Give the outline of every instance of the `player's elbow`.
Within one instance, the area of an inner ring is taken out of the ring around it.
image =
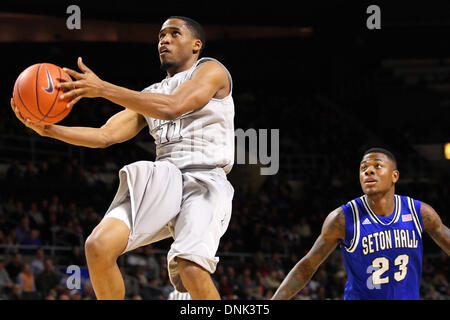
[[[180,116],[181,116],[182,113],[176,102],[174,102],[169,105],[165,109],[162,115],[162,120],[174,120]]]
[[[113,138],[112,135],[109,134],[103,130],[101,130],[99,135],[98,136],[97,142],[95,147],[103,149],[108,147],[116,143]]]
[[[161,115],[161,119],[164,120],[174,120],[178,117],[178,113],[173,110],[167,110]]]
[[[163,120],[174,120],[178,118],[187,112],[196,109],[197,107],[193,108],[193,106],[199,105],[203,105],[202,103],[196,100],[188,99],[182,96],[174,94],[170,96],[166,101],[164,108],[162,109],[162,113]]]
[[[100,149],[104,149],[108,147],[109,147],[114,144],[112,141],[102,141],[95,147]]]

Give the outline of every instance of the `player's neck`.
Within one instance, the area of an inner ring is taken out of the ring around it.
[[[367,201],[369,205],[371,210],[377,215],[382,216],[388,216],[392,214],[395,208],[395,193],[394,188],[385,193],[379,193],[367,195]]]
[[[169,78],[172,77],[178,73],[188,70],[195,64],[198,59],[196,58],[198,57],[193,56],[193,57],[184,63],[179,65],[176,65],[168,69],[167,70],[167,75]]]

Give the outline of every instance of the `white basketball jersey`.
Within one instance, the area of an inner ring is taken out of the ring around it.
[[[186,169],[204,169],[220,167],[224,169],[225,173],[229,173],[233,165],[234,159],[234,104],[232,96],[232,78],[227,69],[221,64],[227,72],[230,82],[230,94],[222,99],[212,98],[205,106],[182,115],[174,120],[162,120],[153,118],[149,116],[144,116],[149,126],[150,134],[154,137],[156,146],[156,160],[166,160],[171,162],[181,170]],[[208,61],[218,61],[212,58],[201,58],[188,70],[178,73],[146,88],[142,91],[166,94],[170,94],[182,83],[190,79],[195,69],[201,64]]]

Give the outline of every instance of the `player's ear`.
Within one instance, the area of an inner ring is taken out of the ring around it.
[[[193,52],[194,54],[199,53],[201,49],[203,46],[203,44],[201,40],[199,39],[194,39],[193,42]]]
[[[398,181],[400,173],[399,172],[396,168],[394,171],[393,169],[392,175],[392,179],[393,183],[396,183]]]

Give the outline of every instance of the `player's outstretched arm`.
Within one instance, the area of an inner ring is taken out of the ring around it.
[[[44,125],[33,123],[22,117],[14,104],[13,98],[11,101],[11,106],[16,116],[24,125],[33,130],[42,136],[49,137],[71,144],[81,146],[93,148],[104,148],[114,144],[126,141],[136,136],[143,127],[147,124],[144,117],[130,110],[125,109],[111,117],[101,128],[79,127],[70,127],[58,125]]]
[[[283,281],[272,298],[274,300],[285,300],[290,299],[300,291],[308,282],[312,277],[318,268],[329,255],[330,253],[334,251],[340,240],[345,238],[345,217],[342,208],[338,208],[330,213],[325,220],[322,229],[320,236],[316,240],[310,251],[296,264]]]
[[[157,119],[168,120],[172,120],[187,112],[200,108],[207,104],[219,92],[228,89],[230,87],[228,76],[224,68],[218,63],[214,61],[208,61],[199,66],[194,72],[190,80],[184,82],[173,91],[172,94],[164,94],[136,91],[114,85],[102,80],[82,62],[81,58],[78,58],[78,65],[82,73],[80,73],[66,68],[62,69],[77,80],[58,84],[59,87],[68,91],[61,95],[62,100],[68,98],[70,101],[68,107],[72,106],[82,98],[102,97],[126,108],[134,111],[140,114],[150,116]]]
[[[450,256],[450,229],[442,223],[441,219],[435,210],[429,205],[423,202],[421,204],[421,214],[424,226],[424,230],[429,234],[436,244],[440,247]]]

